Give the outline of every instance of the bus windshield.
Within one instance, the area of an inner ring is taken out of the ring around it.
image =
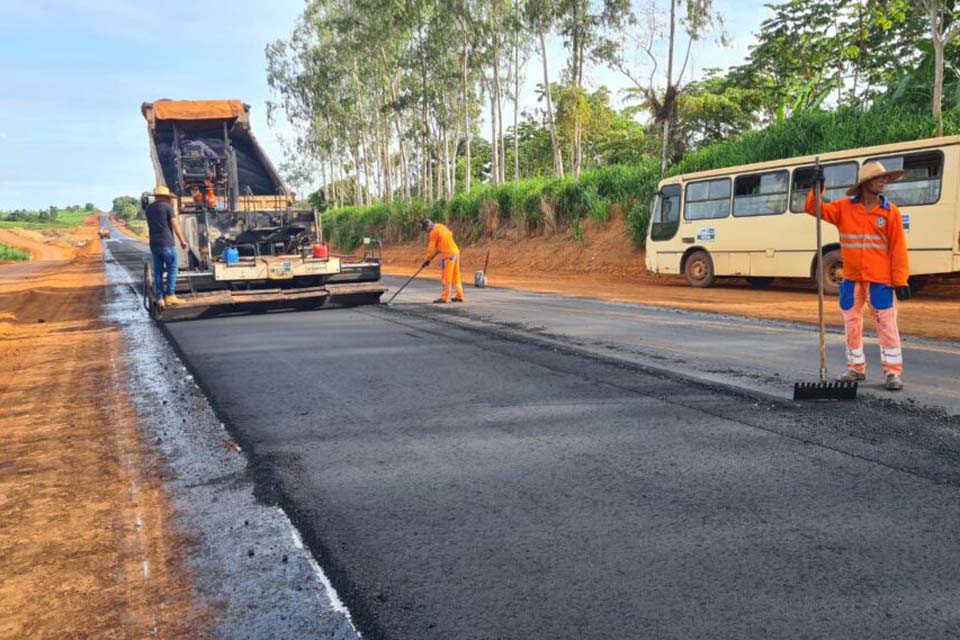
[[[681,189],[679,185],[665,185],[658,193],[654,200],[651,210],[651,225],[650,236],[652,241],[662,241],[672,239],[679,228],[680,216],[680,201]]]

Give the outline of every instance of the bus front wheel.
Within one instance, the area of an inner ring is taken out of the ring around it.
[[[701,250],[697,250],[688,256],[684,266],[684,273],[689,284],[695,287],[709,287],[715,282],[714,266],[711,258],[708,252]]]
[[[824,293],[828,295],[837,295],[841,284],[844,278],[843,271],[843,263],[841,251],[838,249],[833,249],[824,254],[823,259],[823,285]]]

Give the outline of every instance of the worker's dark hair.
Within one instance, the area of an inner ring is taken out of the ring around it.
[[[432,222],[429,218],[424,218],[421,222],[421,228],[424,232],[425,231],[429,230],[430,226],[431,226]]]

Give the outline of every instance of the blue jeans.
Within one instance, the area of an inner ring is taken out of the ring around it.
[[[158,300],[162,300],[166,297],[171,296],[175,294],[178,269],[178,258],[176,249],[173,247],[151,247],[151,251],[153,262],[154,287],[156,296]],[[164,287],[163,278],[164,271],[167,276],[166,283],[166,287]]]

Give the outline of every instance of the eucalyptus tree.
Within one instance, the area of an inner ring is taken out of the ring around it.
[[[619,29],[631,20],[630,0],[603,0],[599,2],[588,0],[554,0],[560,29],[570,53],[567,73],[570,85],[574,90],[577,105],[571,151],[571,165],[574,176],[579,178],[582,162],[582,144],[583,130],[580,112],[586,108],[586,99],[583,89],[583,75],[587,60],[600,41],[603,30]]]
[[[919,0],[929,22],[930,33],[934,51],[934,77],[932,103],[933,114],[936,122],[936,132],[938,136],[943,135],[943,116],[942,112],[944,73],[944,50],[960,33],[960,20],[955,19],[956,3],[952,0]]]
[[[548,59],[545,40],[556,19],[557,9],[554,0],[525,0],[523,7],[523,17],[526,25],[533,29],[538,39],[542,64],[543,80],[541,87],[546,105],[546,120],[549,128],[553,155],[553,165],[554,175],[559,178],[564,177],[564,170],[563,159],[558,137],[550,88],[551,86],[548,67]]]
[[[513,132],[512,136],[513,146],[514,181],[519,181],[521,177],[520,160],[520,149],[518,132],[520,120],[520,107],[521,75],[525,76],[526,65],[529,60],[531,52],[532,37],[525,28],[524,13],[524,5],[518,0],[514,0],[506,18],[507,32],[511,35],[512,57],[510,70],[513,81],[512,91],[509,92],[513,107]]]

